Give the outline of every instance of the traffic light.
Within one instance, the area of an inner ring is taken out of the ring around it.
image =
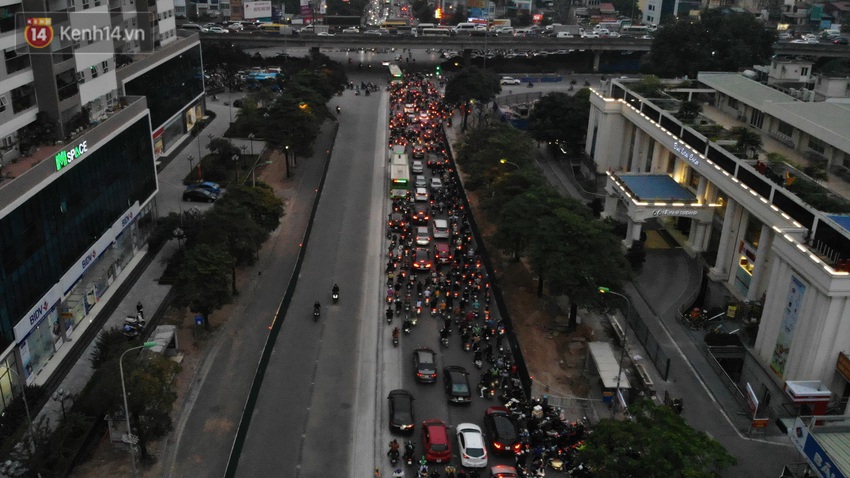
[[[441,67],[442,66],[438,65],[436,67],[436,76],[441,76]]]
[[[442,19],[442,9],[440,8],[436,8],[434,14],[434,18],[440,20],[438,19]]]

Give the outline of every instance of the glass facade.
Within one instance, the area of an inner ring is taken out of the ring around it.
[[[113,225],[135,203],[143,204],[156,192],[156,180],[152,154],[150,125],[147,117],[143,117],[96,150],[82,157],[77,164],[0,220],[0,348],[4,348],[15,340],[23,341],[26,337],[14,337],[13,327],[59,280]],[[45,304],[45,318],[29,334],[34,339],[21,347],[31,355],[51,355],[59,336],[57,304]]]
[[[134,79],[125,83],[125,94],[132,96],[146,96],[151,116],[151,123],[155,129],[159,128],[170,118],[179,113],[194,99],[203,93],[203,71],[200,45],[198,45],[165,62]]]

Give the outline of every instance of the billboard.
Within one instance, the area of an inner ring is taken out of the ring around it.
[[[252,19],[268,17],[272,17],[272,10],[271,1],[253,1],[253,2],[244,2],[244,13],[243,17],[247,20]]]

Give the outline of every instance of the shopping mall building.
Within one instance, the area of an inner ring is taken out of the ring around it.
[[[156,216],[157,158],[173,149],[203,114],[203,72],[199,37],[176,30],[172,1],[166,0],[139,3],[140,12],[132,2],[89,0],[62,0],[46,2],[25,0],[0,6],[0,39],[6,55],[0,70],[0,259],[0,411],[22,384],[43,384],[50,376],[62,351],[90,325],[103,303],[144,255],[146,240]],[[32,38],[51,38],[47,45],[22,43],[31,26],[42,27],[50,23],[52,37],[33,34]],[[67,28],[101,32],[130,31],[142,32],[120,38],[64,34]]]

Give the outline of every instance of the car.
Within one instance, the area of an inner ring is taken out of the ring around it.
[[[435,243],[435,255],[436,261],[440,264],[451,264],[453,257],[449,244],[445,243]]]
[[[502,77],[500,80],[500,84],[505,85],[517,85],[521,84],[521,80],[511,77]]]
[[[388,66],[392,63],[388,60],[382,60],[381,64],[383,65],[381,66]]]
[[[407,224],[402,213],[397,212],[393,212],[388,215],[388,226],[392,232],[400,232],[405,229]]]
[[[226,29],[218,26],[213,26],[208,28],[208,32],[210,33],[223,34],[228,33],[230,32]]]
[[[344,29],[342,31],[343,34],[355,34],[360,33],[360,29],[359,28],[355,26],[351,26]]]
[[[422,422],[422,440],[426,460],[430,462],[439,463],[448,463],[451,459],[451,447],[447,427],[443,421],[436,419],[429,419]]]
[[[413,173],[415,174],[419,174],[423,173],[424,167],[423,161],[419,160],[415,160],[411,162],[411,168]]]
[[[557,32],[555,36],[555,38],[575,38],[573,37],[575,36],[568,32]]]
[[[415,234],[415,241],[417,245],[422,246],[426,246],[430,245],[431,240],[429,231],[428,227],[424,226],[416,227]]]
[[[450,234],[449,229],[448,221],[444,219],[434,219],[432,224],[433,228],[433,235],[434,239],[449,239]]]
[[[789,40],[793,38],[793,37],[790,33],[786,32],[785,32],[778,34],[778,39],[781,40]]]
[[[187,189],[183,192],[182,197],[183,201],[206,202],[214,202],[219,195],[208,190],[199,188],[194,188],[192,189]]]
[[[441,179],[437,177],[432,177],[430,180],[430,187],[432,191],[441,189],[443,187]]]
[[[215,194],[221,194],[221,187],[218,183],[207,181],[205,182],[195,183],[187,185],[187,189],[204,189],[209,191]]]
[[[421,270],[430,270],[433,265],[431,258],[430,249],[426,247],[417,247],[414,252],[414,260],[412,266],[414,269]]]
[[[456,426],[456,434],[462,466],[470,468],[483,468],[487,466],[488,457],[485,444],[482,433],[481,428],[474,424],[470,423],[461,423]]]
[[[418,347],[413,352],[413,358],[415,377],[415,381],[422,383],[435,383],[437,378],[436,359],[436,354],[431,348],[425,347]]]
[[[414,187],[419,188],[425,188],[427,185],[427,181],[424,175],[417,175],[415,178]]]
[[[841,37],[833,40],[833,44],[840,45],[846,45],[850,44],[850,40],[847,40],[849,39],[845,37]]]
[[[416,159],[423,159],[425,154],[425,149],[423,145],[419,144],[413,146],[412,151],[412,157]]]
[[[406,433],[412,433],[415,426],[413,406],[414,399],[412,394],[408,391],[400,389],[390,391],[388,395],[389,405],[389,425],[391,430]]]
[[[471,403],[471,391],[468,379],[468,373],[465,368],[458,366],[446,366],[443,370],[443,376],[445,391],[449,401],[453,403]]]
[[[384,35],[386,30],[368,30],[363,32],[364,35]]]
[[[335,35],[334,33],[326,32],[321,32],[317,33],[317,36],[330,37],[336,36]]]
[[[415,192],[414,197],[415,201],[428,201],[429,199],[429,195],[426,188],[422,187],[417,187],[416,189],[415,187]]]
[[[485,412],[484,423],[492,449],[496,453],[510,454],[519,452],[521,445],[517,431],[516,425],[509,411],[505,407],[497,406],[488,408]]]
[[[448,160],[444,158],[441,158],[439,154],[431,154],[427,161],[427,165],[431,170],[436,171],[440,171],[446,167]]]
[[[490,472],[490,478],[518,478],[519,476],[515,467],[504,465],[498,465],[491,467]]]
[[[414,204],[413,212],[411,214],[411,222],[418,224],[427,224],[430,219],[429,209],[427,204],[423,204]]]

